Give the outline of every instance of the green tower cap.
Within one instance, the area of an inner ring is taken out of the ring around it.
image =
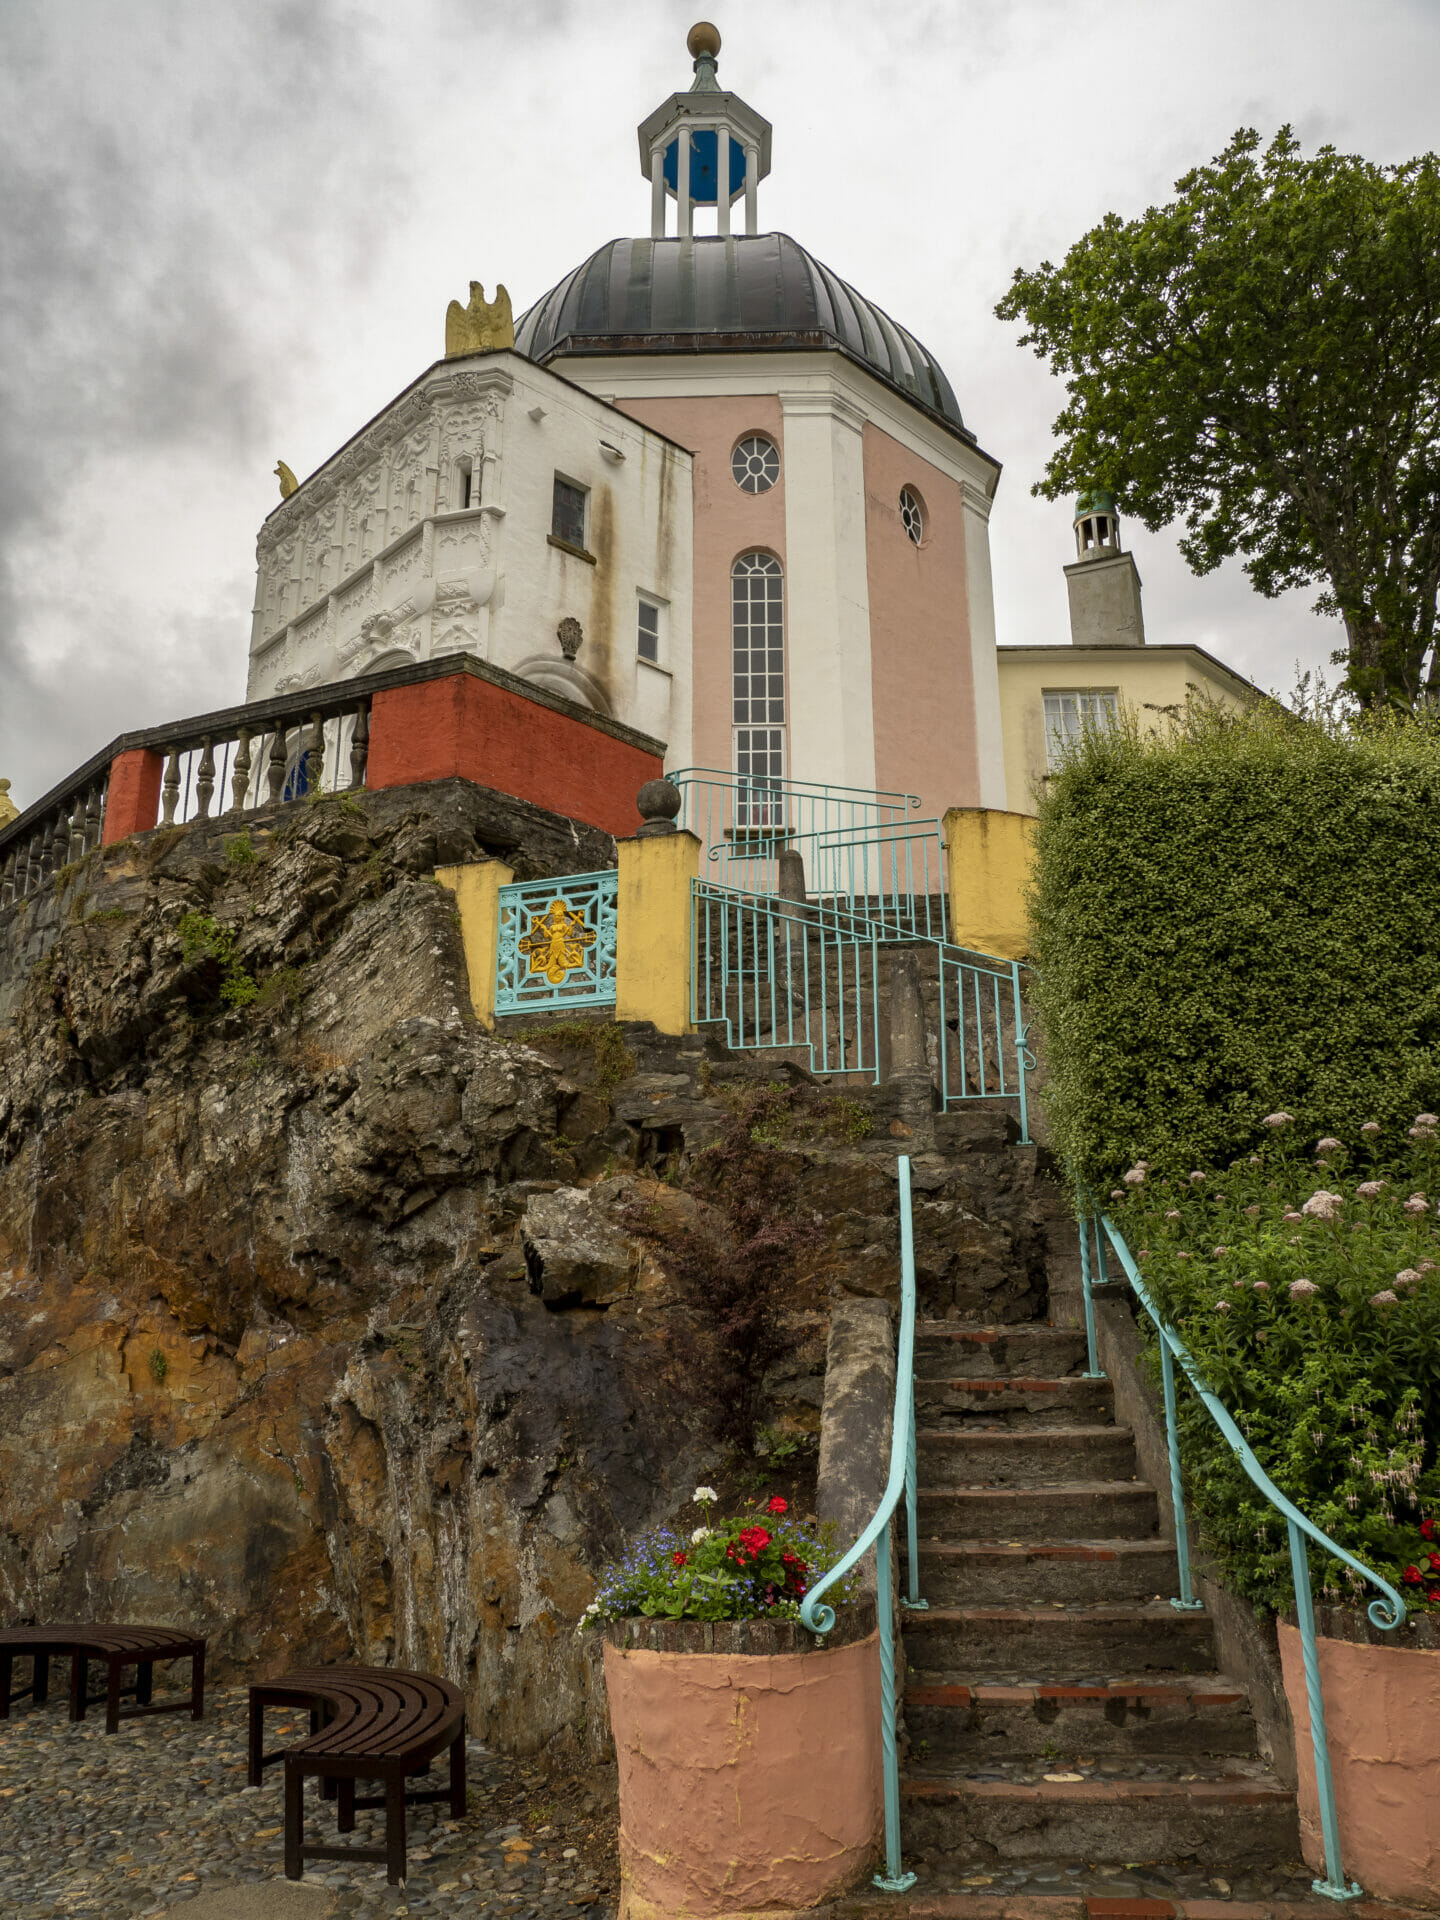
[[[1118,510],[1113,495],[1103,489],[1093,489],[1078,496],[1075,505],[1074,519],[1078,521],[1096,513],[1105,513],[1116,514]]]

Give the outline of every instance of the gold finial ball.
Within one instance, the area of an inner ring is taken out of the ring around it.
[[[687,48],[693,58],[708,56],[713,59],[718,56],[721,46],[721,37],[718,29],[709,21],[699,21],[691,28],[687,38]]]

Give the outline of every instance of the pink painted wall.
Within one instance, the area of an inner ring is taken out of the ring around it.
[[[959,484],[901,445],[872,422],[863,429],[866,500],[866,532],[877,787],[919,792],[925,816],[979,804],[975,713],[968,613],[963,494]],[[918,492],[925,506],[925,538],[919,548],[908,538],[900,518],[899,495],[906,484]]]
[[[732,769],[731,567],[738,554],[755,549],[769,551],[785,564],[785,464],[782,413],[778,395],[625,399],[618,403],[624,412],[693,450],[694,545],[693,624],[693,753],[696,766]],[[765,433],[781,450],[779,482],[765,494],[749,495],[734,482],[729,462],[736,442],[752,433]]]
[[[1359,1643],[1321,1637],[1318,1646],[1342,1858],[1346,1872],[1373,1896],[1433,1905],[1440,1885],[1440,1650]],[[1303,1851],[1308,1865],[1323,1871],[1324,1858],[1300,1637],[1297,1629],[1281,1621],[1279,1639],[1286,1691],[1294,1722],[1299,1779],[1298,1797]]]
[[[875,1856],[882,1820],[878,1638],[874,1635],[839,1648],[772,1655],[660,1652],[604,1646],[605,1676],[619,1767],[623,1920],[685,1920],[805,1910],[852,1886]]]

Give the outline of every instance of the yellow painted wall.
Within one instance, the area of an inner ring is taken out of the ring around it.
[[[650,1020],[661,1033],[680,1034],[691,1031],[691,883],[699,875],[700,840],[688,831],[668,835],[639,837],[618,843],[617,953],[616,958],[616,1020]]]
[[[950,809],[943,818],[951,921],[950,936],[954,943],[1008,960],[1024,958],[1029,951],[1027,896],[1033,865],[1034,818],[1017,812],[983,809]]]
[[[476,1018],[487,1028],[494,1028],[496,972],[498,947],[499,889],[513,881],[513,871],[497,861],[436,868],[435,879],[455,894],[469,978],[471,1005]]]
[[[1006,793],[1010,811],[1034,815],[1037,782],[1048,772],[1043,692],[1080,689],[1118,692],[1121,705],[1137,711],[1145,722],[1157,727],[1164,724],[1164,715],[1146,709],[1183,705],[1190,685],[1211,698],[1239,708],[1265,696],[1191,646],[1043,647],[1001,651],[998,660]]]

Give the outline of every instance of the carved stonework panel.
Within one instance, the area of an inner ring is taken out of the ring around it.
[[[385,562],[385,580],[387,589],[413,581],[420,573],[423,562],[423,535],[417,534],[402,547],[396,550]]]

